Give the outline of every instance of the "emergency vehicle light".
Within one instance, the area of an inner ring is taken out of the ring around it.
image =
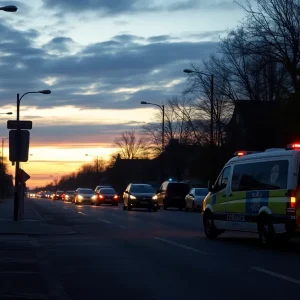
[[[292,143],[294,144],[289,144],[287,147],[288,150],[294,149],[298,149],[296,150],[300,149],[300,143]]]
[[[260,152],[258,151],[236,151],[234,154],[234,156],[242,156],[252,154]]]

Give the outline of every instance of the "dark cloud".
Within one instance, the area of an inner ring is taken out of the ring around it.
[[[70,49],[71,46],[74,45],[74,41],[71,38],[67,37],[57,37],[55,38],[54,38],[49,42],[42,47],[47,51],[51,50],[57,53],[68,53]]]
[[[151,43],[164,42],[166,42],[177,38],[174,38],[168,35],[158,35],[160,36],[156,36],[150,37],[146,40]]]
[[[137,13],[150,12],[159,12],[166,11],[173,12],[171,11],[189,10],[193,9],[197,7],[201,7],[201,0],[175,0],[167,5],[155,5],[152,0],[84,0],[86,1],[78,0],[43,0],[44,6],[48,9],[59,9],[60,12],[57,14],[62,14],[83,12],[87,12],[89,11],[102,13],[102,16],[106,17],[114,15],[120,15]]]

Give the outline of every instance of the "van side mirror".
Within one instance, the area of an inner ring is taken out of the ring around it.
[[[128,194],[128,191],[124,191],[125,194]]]
[[[214,191],[214,187],[211,181],[208,181],[208,190],[209,192],[213,192]]]

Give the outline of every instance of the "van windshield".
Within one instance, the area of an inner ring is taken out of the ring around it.
[[[170,183],[167,188],[168,192],[173,194],[177,194],[184,195],[188,194],[188,193],[190,189],[189,185],[184,183]]]

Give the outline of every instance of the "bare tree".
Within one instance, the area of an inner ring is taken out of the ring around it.
[[[247,18],[244,23],[244,27],[247,32],[247,38],[249,53],[257,55],[263,58],[266,63],[278,63],[284,67],[290,78],[290,84],[292,91],[300,92],[300,85],[297,76],[299,75],[300,53],[300,0],[255,0],[257,9],[254,9],[251,1],[246,0],[246,4],[241,6],[247,14]]]
[[[122,133],[120,137],[119,137],[114,140],[114,144],[119,148],[119,152],[122,159],[136,159],[147,158],[149,154],[148,144],[145,138],[141,137],[137,138],[136,133],[133,131],[127,131]]]

